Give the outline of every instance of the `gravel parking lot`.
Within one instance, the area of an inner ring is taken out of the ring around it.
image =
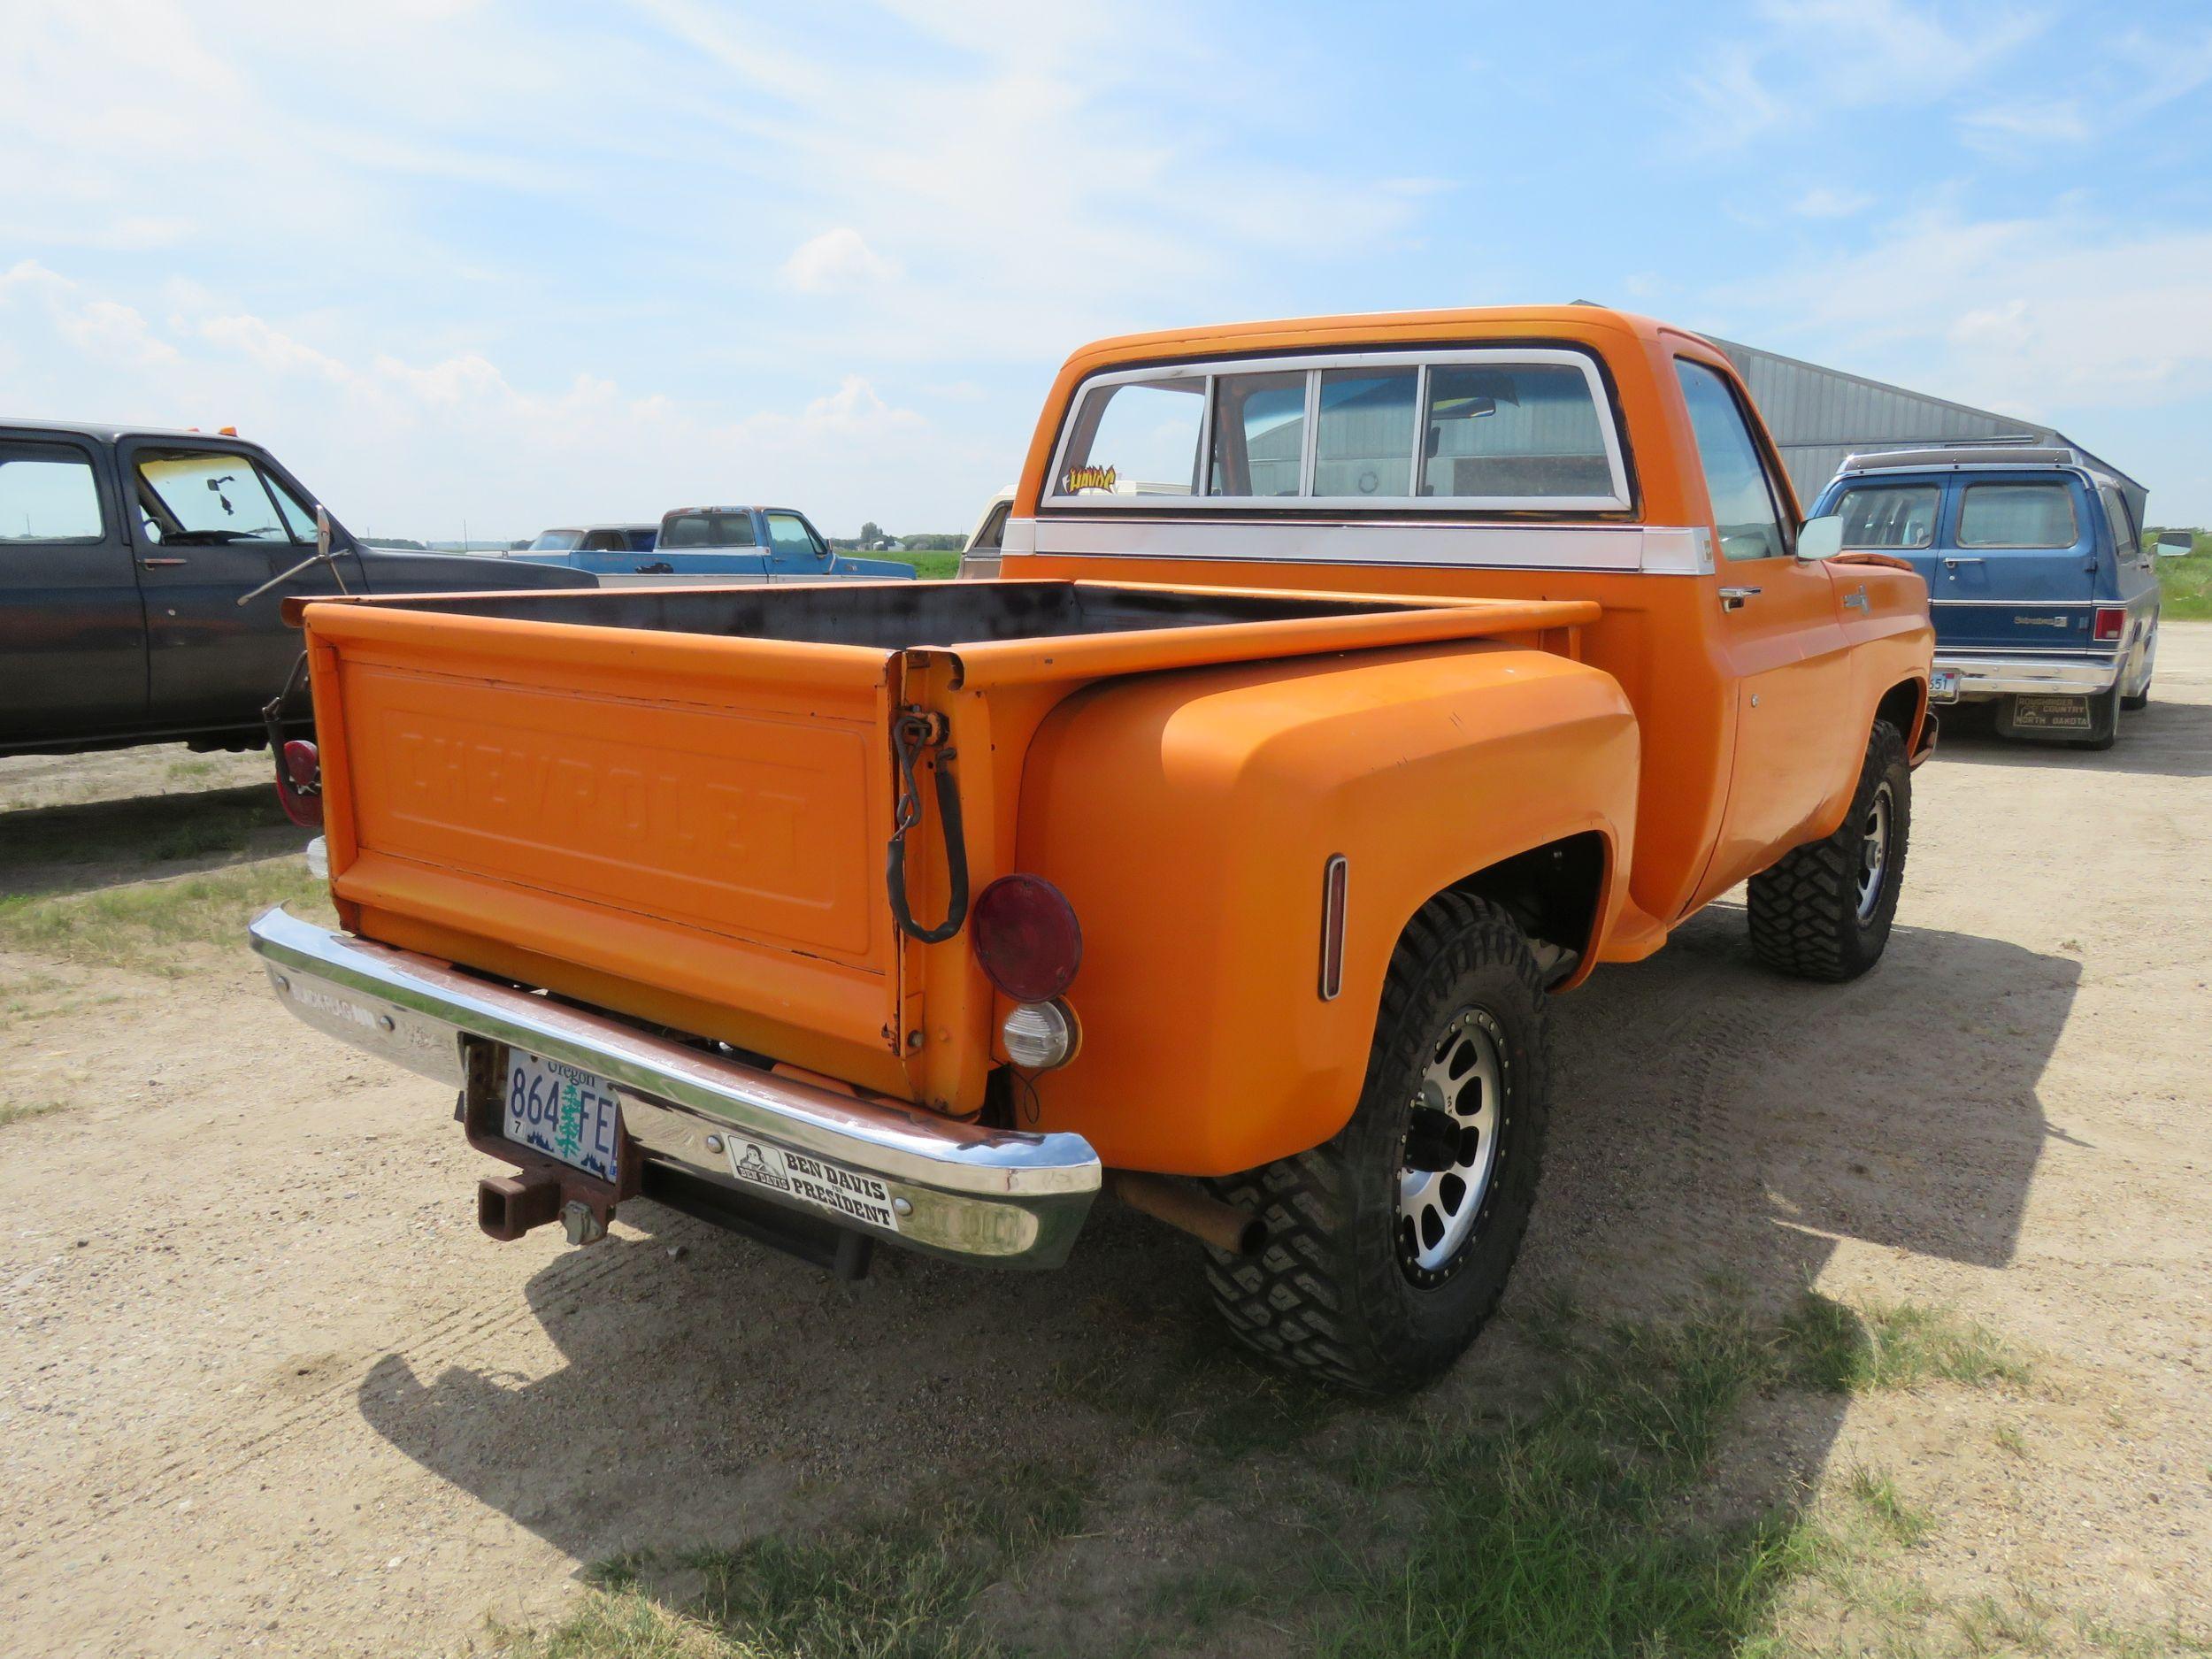
[[[603,1245],[571,1251],[552,1229],[498,1246],[475,1230],[472,1156],[437,1087],[385,1070],[293,1023],[234,938],[252,905],[310,889],[290,829],[269,819],[263,758],[162,751],[0,764],[0,1574],[13,1654],[439,1654],[518,1644],[572,1616],[586,1569],[618,1556],[677,1563],[648,1586],[668,1607],[695,1591],[684,1552],[816,1529],[869,1505],[1025,1467],[1085,1471],[1080,1517],[974,1604],[980,1629],[1041,1649],[1277,1652],[1312,1609],[1261,1585],[1214,1619],[1162,1633],[1156,1609],[1270,1501],[1273,1470],[1317,1466],[1376,1425],[1440,1425],[1526,1403],[1547,1320],[1663,1322],[1718,1302],[1763,1317],[1817,1295],[1858,1313],[1942,1309],[2022,1356],[2012,1380],[1836,1391],[1755,1389],[1686,1504],[1829,1513],[1852,1493],[1913,1517],[1878,1569],[1920,1611],[1886,1611],[1810,1571],[1759,1615],[1792,1651],[2041,1651],[2201,1650],[2212,1609],[2212,624],[2167,624],[2154,702],[2101,756],[2011,745],[1960,729],[1922,772],[1900,931],[1874,975],[1833,990],[1761,973],[1732,901],[1699,918],[1651,963],[1607,970],[1559,1007],[1560,1089],[1547,1184],[1504,1320],[1448,1383],[1409,1408],[1337,1408],[1284,1391],[1219,1346],[1188,1246],[1141,1217],[1104,1208],[1064,1273],[999,1278],[896,1257],[854,1287],[641,1202]]]

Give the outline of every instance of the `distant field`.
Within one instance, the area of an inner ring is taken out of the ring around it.
[[[913,565],[918,578],[923,580],[939,580],[950,579],[956,573],[960,555],[956,551],[931,551],[909,554],[877,556],[890,557]]]
[[[2194,551],[2182,558],[2161,558],[2156,562],[2162,591],[2162,615],[2176,619],[2212,619],[2212,535],[2200,531],[2194,537]]]

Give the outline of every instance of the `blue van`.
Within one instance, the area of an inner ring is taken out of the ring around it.
[[[1999,733],[2104,749],[2114,742],[2119,711],[2146,706],[2154,665],[2161,589],[2139,529],[2140,492],[2063,448],[1985,447],[1910,450],[1852,455],[1824,491],[1814,512],[1839,518],[1843,549],[1886,553],[1909,562],[1927,582],[1937,641],[1930,695],[1935,703],[1994,703]]]
[[[560,564],[595,573],[603,587],[767,583],[915,579],[914,566],[899,561],[861,558],[835,550],[803,514],[792,509],[738,505],[680,508],[664,514],[646,549],[626,551],[595,549],[589,542],[570,550],[541,554],[533,549],[512,557]]]

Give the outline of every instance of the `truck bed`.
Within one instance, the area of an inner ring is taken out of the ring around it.
[[[335,900],[349,931],[910,1100],[972,1109],[987,1066],[987,997],[962,941],[925,948],[900,933],[886,894],[898,781],[891,730],[899,710],[923,705],[944,716],[945,741],[924,763],[905,860],[916,913],[934,919],[949,904],[949,854],[928,772],[949,765],[966,810],[960,849],[972,891],[1011,868],[1022,760],[1039,722],[1067,695],[1108,676],[1277,657],[1515,635],[1563,651],[1598,608],[1584,602],[1434,600],[1041,580],[376,597],[304,605]],[[958,1033],[917,1045],[922,1031]]]
[[[436,614],[817,644],[844,644],[895,650],[990,641],[1374,614],[1407,610],[1406,602],[1369,597],[1040,580],[982,583],[931,582],[882,588],[832,584],[736,587],[693,586],[638,590],[430,595],[377,600],[382,607]]]

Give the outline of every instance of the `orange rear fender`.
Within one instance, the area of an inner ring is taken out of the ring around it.
[[[1068,998],[1082,1026],[1082,1047],[1072,1063],[1034,1079],[1036,1126],[1083,1133],[1109,1165],[1192,1174],[1225,1174],[1318,1145],[1343,1125],[1356,1100],[1389,958],[1408,920],[1434,894],[1521,851],[1594,831],[1607,845],[1599,932],[1617,910],[1635,815],[1639,733],[1621,688],[1604,672],[1539,649],[1480,642],[1203,670],[1107,683],[1071,698],[1046,720],[1026,759],[1018,834],[1018,864],[1060,885],[1082,920],[1086,956]],[[1342,854],[1349,867],[1341,994],[1321,995],[1323,887],[1327,862]]]

